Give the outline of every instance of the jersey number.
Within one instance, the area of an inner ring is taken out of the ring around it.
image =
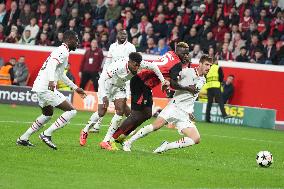
[[[160,60],[155,63],[158,65],[164,65],[173,60],[174,60],[174,57],[171,55],[173,54],[167,53],[159,59]]]

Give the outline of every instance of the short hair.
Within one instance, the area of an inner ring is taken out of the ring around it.
[[[212,62],[212,58],[210,57],[206,54],[202,55],[199,61],[200,63],[204,63],[205,61]]]
[[[234,78],[236,77],[232,74],[228,75],[228,77],[230,77]]]
[[[179,42],[176,47],[177,48],[189,48],[189,45],[185,42]]]
[[[129,59],[137,63],[141,63],[142,59],[142,58],[141,54],[136,52],[133,52],[129,54]]]
[[[71,30],[68,30],[64,32],[63,41],[67,41],[75,37],[77,37],[77,33]]]

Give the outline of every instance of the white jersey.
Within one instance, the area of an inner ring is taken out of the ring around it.
[[[206,80],[204,76],[199,76],[196,68],[185,68],[180,72],[180,76],[178,82],[181,86],[185,87],[191,85],[195,85],[196,88],[200,91],[203,86],[206,82]],[[188,91],[180,90],[176,90],[176,91],[172,100],[170,102],[175,104],[181,109],[188,113],[192,113],[193,111],[194,102],[196,101],[199,92],[193,95],[193,94]]]
[[[131,52],[136,52],[136,50],[135,46],[131,43],[127,41],[126,41],[122,44],[118,44],[118,42],[111,44],[109,49],[105,63],[104,68],[106,68],[112,63],[122,58],[127,57],[128,57]]]
[[[109,92],[108,88],[112,87],[110,86],[114,86],[117,88],[125,88],[126,86],[126,82],[128,81],[134,76],[128,68],[128,65],[129,57],[125,57],[120,59],[113,63],[107,68],[105,70],[101,75],[99,81],[99,85],[100,91],[105,92],[103,93],[108,94]],[[165,80],[157,65],[155,64],[149,63],[151,62],[142,61],[139,68],[138,72],[143,69],[148,69],[153,71],[158,77],[163,84],[165,82]]]
[[[75,89],[78,87],[65,75],[64,71],[66,67],[68,64],[69,50],[67,45],[63,43],[63,44],[54,50],[52,52],[48,58],[46,60],[42,66],[34,82],[33,86],[32,91],[39,92],[43,92],[49,89],[48,88],[49,81],[54,81],[55,85],[56,85],[58,80],[61,80],[67,85],[73,89]]]

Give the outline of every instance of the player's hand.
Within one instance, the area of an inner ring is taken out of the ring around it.
[[[195,120],[195,116],[191,113],[189,113],[189,118],[192,122],[193,121]]]
[[[49,81],[48,88],[48,90],[54,91],[55,86],[54,81]]]
[[[84,99],[87,95],[83,89],[82,88],[78,88],[75,90],[80,96],[80,97]]]
[[[107,97],[105,97],[107,96],[103,97],[103,108],[108,108],[109,104],[109,101]]]
[[[199,93],[198,92],[199,90],[194,86],[196,85],[190,85],[187,87],[187,91],[188,91],[193,94]]]
[[[170,85],[170,82],[167,80],[165,80],[164,84],[162,86],[162,92],[164,92],[169,89]]]

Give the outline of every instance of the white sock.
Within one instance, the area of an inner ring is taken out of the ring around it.
[[[44,135],[49,136],[51,136],[53,132],[59,129],[64,127],[76,114],[78,112],[75,110],[70,110],[72,111],[67,111],[62,114],[48,129],[44,131]]]
[[[137,133],[133,135],[128,141],[131,145],[132,143],[140,138],[144,137],[145,136],[151,132],[155,131],[154,130],[153,125],[151,124],[146,126],[145,126],[136,132]]]
[[[51,118],[51,116],[40,115],[33,123],[31,127],[19,138],[22,140],[28,140],[31,135],[36,132],[41,128],[42,128],[44,124],[48,122]]]
[[[102,117],[99,117],[98,112],[94,112],[96,113],[93,113],[88,122],[88,123],[83,130],[83,131],[87,133],[88,131],[89,133],[89,130],[93,125],[97,123],[97,121],[101,118],[102,120]]]
[[[103,138],[103,142],[107,142],[110,141],[110,140],[117,129],[123,117],[124,116],[122,116],[115,114],[112,119],[109,127],[104,139]]]
[[[101,125],[103,118],[104,117],[99,117],[99,118],[96,124],[94,124],[93,128],[96,130],[100,130]]]
[[[167,144],[166,150],[174,149],[178,148],[182,148],[194,145],[195,143],[191,138],[187,137],[184,137],[179,140],[174,142],[172,142]]]

